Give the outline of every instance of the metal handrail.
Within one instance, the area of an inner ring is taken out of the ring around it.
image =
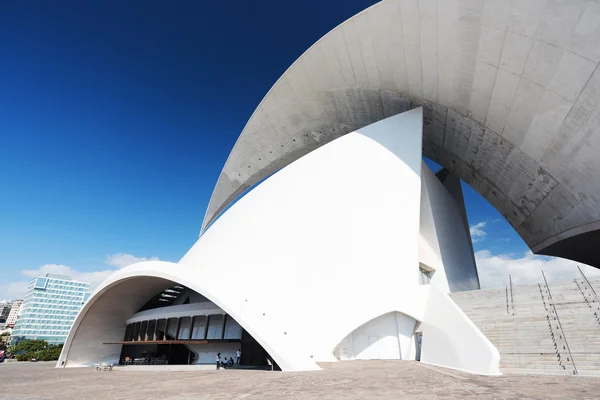
[[[564,332],[558,313],[554,304],[553,298],[551,294],[551,291],[544,273],[542,269],[542,275],[544,279],[546,288],[547,288],[548,293],[550,301],[551,299],[551,304],[554,310],[555,315],[564,339],[567,349],[569,353],[570,359],[573,365],[575,374],[579,374],[575,363],[569,346],[568,341]]]
[[[508,291],[508,287],[505,287],[506,291],[506,308],[507,314],[510,314],[509,309]]]
[[[510,293],[511,295],[511,305],[512,307],[513,315],[515,315],[514,298],[513,290],[512,279],[511,275],[509,274]]]
[[[594,294],[596,296],[598,295],[587,278],[579,266],[577,266],[578,269],[580,273],[587,283],[591,290]]]

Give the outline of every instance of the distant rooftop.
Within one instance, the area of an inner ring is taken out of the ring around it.
[[[67,275],[62,275],[56,274],[48,273],[44,276],[46,277],[55,279],[72,280],[72,277]]]

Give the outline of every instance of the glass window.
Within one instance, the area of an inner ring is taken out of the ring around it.
[[[224,339],[241,339],[242,337],[242,328],[231,316],[227,315],[226,318],[226,325]]]
[[[132,324],[128,324],[126,327],[126,329],[124,337],[124,341],[131,341],[132,337]]]
[[[178,318],[169,318],[167,322],[167,340],[173,340],[177,337],[178,325]]]
[[[156,336],[156,340],[164,340],[165,338],[166,324],[166,319],[161,319],[157,320]]]
[[[133,335],[132,340],[134,341],[138,341],[139,339],[139,333],[141,325],[141,323],[140,322],[136,322],[135,324],[134,322]]]
[[[38,277],[35,279],[34,288],[42,289],[46,289],[46,287],[48,283],[48,278],[42,277]]]
[[[149,322],[148,320],[147,339],[149,341],[154,341],[155,339],[156,321],[157,320],[150,320]]]
[[[420,277],[420,283],[421,285],[425,285],[429,284],[431,280],[432,272],[419,267]]]
[[[206,317],[207,316],[195,316],[193,319],[193,326],[191,339],[198,340],[200,340],[205,339]]]
[[[211,315],[209,319],[208,325],[207,339],[222,339],[223,331],[224,315]]]
[[[141,341],[146,341],[147,339],[147,335],[148,321],[142,321],[141,325],[141,329],[139,334],[140,340]]]
[[[192,320],[191,317],[183,317],[181,318],[180,319],[180,326],[178,335],[178,339],[186,340],[190,340],[191,328],[191,324]]]

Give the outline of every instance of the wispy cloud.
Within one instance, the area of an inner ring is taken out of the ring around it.
[[[150,258],[143,257],[137,257],[130,254],[122,253],[118,253],[113,255],[107,255],[105,259],[105,264],[115,267],[119,269],[123,268],[127,266],[138,262],[147,261],[159,261],[158,257],[148,257]]]
[[[107,255],[104,261],[108,267],[93,271],[82,271],[65,265],[57,264],[45,264],[36,269],[21,270],[20,274],[24,277],[28,278],[28,280],[13,282],[9,282],[0,284],[0,298],[15,299],[22,298],[26,292],[29,280],[39,275],[43,275],[50,273],[70,276],[75,280],[89,283],[91,290],[95,289],[100,283],[117,270],[137,262],[152,260],[160,260],[156,257],[137,257],[130,254],[122,253],[111,255]]]
[[[580,264],[570,260],[559,258],[535,255],[529,251],[521,256],[517,256],[510,254],[502,254],[494,255],[488,250],[483,250],[475,253],[476,260],[481,286],[483,288],[496,288],[505,287],[508,283],[509,275],[511,275],[513,284],[517,285],[522,284],[535,284],[543,281],[541,271],[543,270],[549,282],[568,281],[580,276],[577,267],[578,264],[587,276],[600,276],[600,270],[586,265]]]
[[[486,227],[487,223],[486,220],[470,226],[470,233],[473,244],[482,241],[487,236],[487,232],[483,229]]]

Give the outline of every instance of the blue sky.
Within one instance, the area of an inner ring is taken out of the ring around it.
[[[0,67],[0,268],[0,297],[19,297],[25,281],[37,273],[51,271],[68,272],[81,279],[96,280],[131,261],[152,257],[176,262],[196,240],[209,196],[228,154],[249,116],[273,83],[302,52],[333,27],[374,2],[366,1],[327,2],[308,0],[302,2],[256,1],[203,2],[190,0],[172,2],[144,0],[121,1],[31,0],[24,2],[3,2],[0,6],[0,54],[4,55]],[[503,218],[479,195],[467,187],[465,193],[470,224],[484,223],[474,249],[497,255],[522,256],[527,248]]]

